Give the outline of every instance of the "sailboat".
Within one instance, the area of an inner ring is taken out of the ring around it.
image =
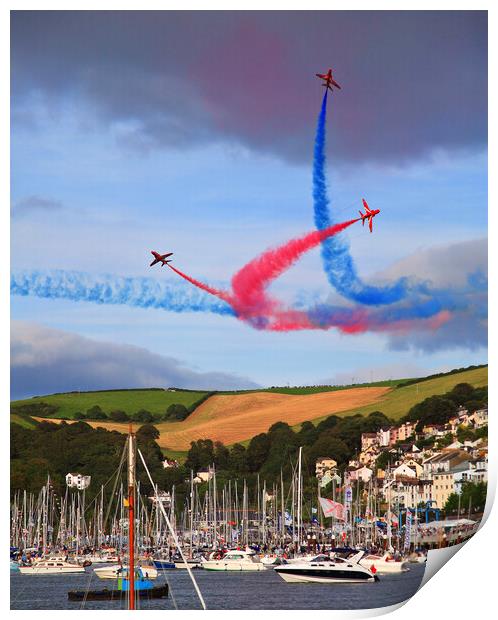
[[[128,610],[135,610],[137,596],[148,599],[164,598],[168,596],[168,585],[154,586],[151,579],[143,572],[142,568],[135,565],[135,507],[136,473],[136,439],[130,423],[130,428],[127,440],[128,468],[128,496],[124,503],[128,510],[128,553],[129,561],[128,566],[123,567],[118,571],[117,582],[117,589],[112,590],[105,588],[101,590],[93,590],[72,591],[68,592],[68,600],[73,601],[100,600],[128,600]]]

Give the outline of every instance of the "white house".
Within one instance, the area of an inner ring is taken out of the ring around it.
[[[166,458],[162,463],[163,464],[163,468],[177,468],[180,466],[179,465],[178,461],[171,459]]]
[[[402,476],[412,478],[417,478],[417,473],[416,469],[411,467],[407,463],[402,463],[392,471],[395,477]]]
[[[76,488],[79,490],[84,490],[89,487],[91,480],[91,476],[88,476],[77,473],[68,473],[66,476],[66,483],[69,488]]]
[[[350,472],[350,480],[360,480],[365,483],[370,481],[373,474],[373,470],[365,466],[357,469]]]
[[[197,484],[210,481],[213,477],[214,475],[214,471],[211,467],[207,469],[199,470],[193,480],[194,483]]]

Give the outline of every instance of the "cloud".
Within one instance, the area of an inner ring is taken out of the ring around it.
[[[52,213],[56,211],[59,211],[64,207],[60,201],[38,195],[32,195],[17,201],[12,207],[12,217],[18,217],[34,213]]]
[[[401,277],[414,277],[425,280],[430,280],[433,285],[438,287],[443,286],[461,286],[466,283],[469,274],[479,272],[487,276],[488,270],[488,241],[486,237],[454,243],[436,246],[428,248],[423,248],[395,263],[378,275],[383,280],[392,280]]]
[[[487,143],[487,16],[485,11],[262,11],[198,12],[109,11],[13,11],[11,34],[13,120],[29,123],[28,100],[44,100],[51,113],[63,104],[85,103],[93,116],[110,127],[124,128],[123,142],[141,149],[163,147],[180,148],[221,141],[237,143],[295,161],[309,161],[315,119],[322,91],[314,75],[332,65],[343,88],[332,97],[331,141],[335,161],[377,161],[395,163],[424,155],[437,149],[454,150],[482,149]]]
[[[429,290],[442,291],[442,300],[457,300],[455,310],[451,312],[451,318],[436,330],[422,330],[389,334],[388,345],[390,349],[399,351],[413,349],[429,353],[460,348],[474,350],[488,347],[487,302],[488,261],[486,237],[422,250],[396,263],[381,274],[382,278],[394,278],[403,275],[428,282]]]
[[[242,389],[258,387],[255,383],[248,379],[235,374],[215,371],[203,372],[189,368],[178,359],[153,353],[144,348],[128,345],[98,341],[65,331],[51,328],[32,322],[13,321],[11,328],[11,398],[19,398],[31,395],[78,390],[87,390],[150,387],[176,387],[207,390],[216,389]]]

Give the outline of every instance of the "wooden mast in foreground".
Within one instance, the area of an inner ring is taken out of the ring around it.
[[[135,610],[135,574],[134,569],[135,561],[134,554],[135,538],[134,534],[135,522],[134,507],[135,485],[135,471],[136,467],[135,458],[135,437],[132,428],[131,422],[129,426],[128,447],[128,517],[129,515],[128,526],[129,566],[128,567],[129,589],[129,610]]]

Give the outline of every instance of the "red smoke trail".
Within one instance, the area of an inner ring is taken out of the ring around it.
[[[402,320],[386,322],[383,318],[363,309],[354,309],[345,322],[344,317],[332,315],[327,321],[318,323],[312,320],[308,312],[287,308],[282,303],[268,295],[266,290],[270,284],[292,266],[305,253],[316,247],[325,239],[336,235],[360,219],[355,219],[318,231],[314,231],[276,248],[268,250],[242,267],[232,278],[232,292],[219,290],[191,277],[168,263],[170,269],[198,288],[230,304],[238,318],[251,324],[255,328],[270,331],[291,331],[309,329],[320,329],[325,330],[335,327],[343,333],[352,335],[369,331],[402,330],[412,328],[414,324],[421,323],[435,329],[448,320],[448,313],[442,312],[428,320]]]
[[[277,278],[294,264],[305,253],[316,247],[325,239],[341,232],[359,220],[358,218],[349,221],[334,225],[320,231],[314,231],[300,238],[292,240],[277,248],[268,250],[247,264],[233,276],[232,281],[233,300],[232,304],[238,315],[246,319],[253,317],[270,316],[278,311],[279,303],[265,295],[265,289]],[[281,317],[284,321],[287,317],[291,330],[294,322],[306,324],[301,328],[310,328],[311,324],[305,313],[294,312],[289,310]]]
[[[238,271],[232,278],[232,293],[219,290],[191,277],[169,264],[168,267],[180,276],[195,286],[225,301],[231,305],[239,318],[251,322],[255,327],[277,331],[285,331],[318,328],[310,320],[305,312],[283,308],[280,303],[266,295],[266,288],[277,278],[288,269],[305,253],[319,245],[323,240],[340,232],[359,220],[359,218],[332,226],[320,231],[314,231],[300,238],[292,240],[277,248],[268,250]]]
[[[216,289],[193,278],[182,272],[168,263],[167,266],[176,273],[183,278],[192,284],[200,289],[225,301],[231,304],[231,297],[227,292]]]

